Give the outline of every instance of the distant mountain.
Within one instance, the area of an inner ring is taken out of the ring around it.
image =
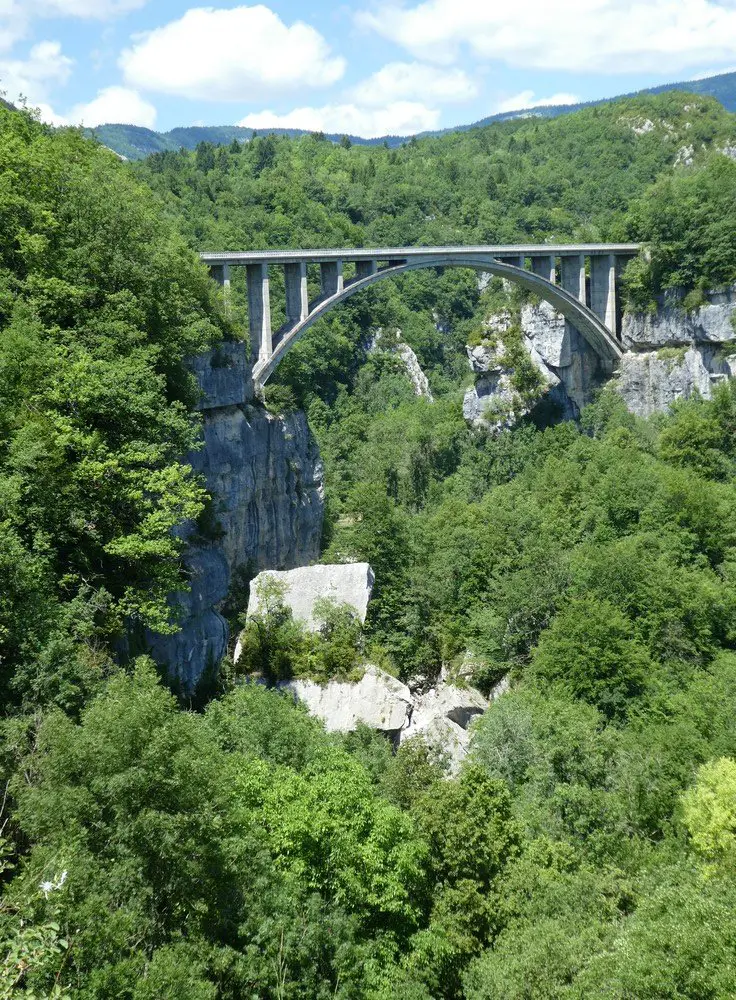
[[[418,138],[463,131],[501,121],[511,120],[522,117],[533,116],[551,118],[570,113],[586,108],[610,103],[617,100],[647,95],[655,95],[675,90],[711,96],[718,100],[728,112],[736,112],[736,71],[703,79],[671,83],[599,100],[566,105],[550,105],[501,113],[486,117],[471,124],[453,127],[439,131],[421,133]]]
[[[201,126],[181,127],[162,133],[138,126],[119,124],[107,124],[91,130],[100,142],[120,155],[132,160],[142,159],[154,153],[167,150],[192,149],[204,141],[217,145],[230,144],[233,140],[248,141],[255,130],[238,126]],[[470,124],[457,126],[438,131],[418,133],[417,138],[432,137],[453,132],[464,131],[496,122],[531,116],[552,118],[588,107],[605,104],[623,97],[658,94],[675,90],[712,96],[720,102],[727,111],[736,112],[736,71],[703,79],[667,84],[605,99],[571,105],[545,106],[495,114]],[[399,146],[410,140],[413,136],[386,136],[373,139],[349,136],[352,143],[358,145],[381,145],[385,143],[392,147]],[[273,134],[294,137],[309,134],[309,129],[259,129],[260,134]],[[337,143],[343,137],[338,134],[325,134],[326,139]]]
[[[205,141],[217,145],[230,144],[234,139],[241,142],[249,141],[254,133],[254,129],[237,126],[201,126],[179,127],[163,134],[140,126],[117,124],[107,124],[90,130],[102,144],[130,160],[142,159],[153,153],[184,148],[192,151],[201,142]],[[400,146],[409,140],[411,136],[391,136],[374,139],[367,139],[349,135],[351,142],[357,145],[380,145],[387,141],[390,146]],[[295,137],[312,133],[308,130],[275,128],[257,130],[260,135],[271,134]],[[325,138],[330,141],[339,142],[343,135],[326,133]]]

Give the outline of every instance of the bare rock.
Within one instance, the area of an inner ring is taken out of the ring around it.
[[[322,598],[331,598],[341,603],[346,603],[355,609],[361,621],[364,622],[375,579],[369,563],[336,564],[305,566],[285,571],[268,570],[261,573],[251,582],[247,614],[249,618],[261,612],[260,590],[262,585],[270,580],[285,586],[284,604],[291,609],[294,618],[306,623],[310,629],[318,628],[318,623],[314,618],[314,606],[316,601]]]
[[[736,285],[708,293],[706,303],[697,309],[687,312],[682,307],[680,293],[674,292],[660,297],[655,312],[627,312],[623,317],[622,339],[625,346],[631,349],[653,349],[670,346],[685,346],[695,342],[714,343],[736,342],[736,330],[732,324],[732,318],[736,310]]]
[[[474,718],[482,714],[488,707],[488,701],[481,693],[472,687],[462,688],[447,684],[442,684],[415,699],[409,726],[400,732],[400,742],[419,736],[431,747],[445,756],[451,774],[456,774],[468,753],[469,739],[469,727]]]
[[[629,410],[639,416],[647,417],[654,413],[666,411],[674,401],[687,398],[697,391],[705,398],[711,398],[713,376],[706,364],[706,358],[702,349],[690,347],[680,357],[662,356],[658,352],[628,353],[623,356],[614,385],[624,399]]]
[[[328,731],[343,732],[354,731],[360,722],[395,739],[409,724],[413,703],[410,689],[398,680],[375,666],[368,666],[360,682],[354,683],[332,681],[323,686],[308,680],[294,680],[283,682],[278,686],[304,704],[312,715],[321,719]]]
[[[448,719],[466,730],[472,719],[485,711],[488,706],[488,701],[479,691],[471,687],[460,687],[443,684],[416,699],[412,719],[412,728],[420,729],[427,726],[432,719],[440,717]]]

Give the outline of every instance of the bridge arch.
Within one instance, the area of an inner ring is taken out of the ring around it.
[[[511,280],[547,301],[575,327],[598,355],[605,370],[612,371],[622,356],[622,348],[602,320],[578,298],[560,286],[553,283],[541,275],[491,257],[470,256],[466,257],[453,254],[446,257],[428,256],[392,264],[363,276],[359,275],[333,294],[323,298],[304,316],[285,330],[268,357],[261,357],[254,366],[253,374],[256,384],[264,385],[286,355],[314,323],[356,293],[382,280],[418,269],[448,267],[461,267],[473,269]]]

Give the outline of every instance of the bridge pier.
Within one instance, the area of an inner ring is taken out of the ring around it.
[[[342,261],[337,261],[333,262],[324,262],[320,264],[320,269],[321,289],[323,297],[327,298],[342,292],[344,286],[343,273],[343,265]]]
[[[297,262],[284,265],[286,300],[286,313],[287,323],[292,324],[300,322],[306,318],[309,312],[307,281],[307,266],[305,262]]]
[[[268,264],[264,263],[246,264],[249,319],[249,324],[252,355],[258,358],[259,362],[270,359],[273,353],[273,346],[271,324],[270,291],[268,269]]]
[[[590,308],[602,321],[617,338],[619,334],[617,326],[617,275],[616,256],[611,254],[596,256],[591,256],[591,295]]]
[[[586,304],[586,281],[585,254],[574,255],[561,257],[561,285],[563,289],[571,294],[582,303]]]
[[[360,260],[356,261],[356,280],[360,280],[366,277],[376,274],[378,269],[378,265],[377,260],[374,259],[370,260]]]
[[[224,263],[211,268],[211,274],[213,278],[223,289],[223,296],[226,309],[229,309],[230,299],[230,290],[231,286],[230,277],[230,267],[228,263]]]
[[[507,257],[499,258],[501,263],[517,267],[521,269],[525,269],[525,257],[522,255],[515,255]]]
[[[531,256],[531,268],[533,273],[538,275],[548,281],[552,284],[556,284],[556,268],[555,257],[551,255],[546,255],[542,256]]]

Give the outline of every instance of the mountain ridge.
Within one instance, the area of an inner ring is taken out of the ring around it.
[[[400,146],[412,140],[462,132],[500,122],[526,117],[553,118],[586,108],[608,104],[618,100],[679,90],[695,94],[713,96],[728,111],[736,112],[736,71],[696,80],[682,81],[661,85],[607,98],[567,105],[549,105],[493,114],[471,123],[409,135],[387,135],[368,139],[353,135],[344,136],[338,133],[323,133],[326,140],[337,143],[346,138],[355,145],[377,145]],[[110,123],[89,130],[101,143],[129,160],[139,160],[158,152],[194,149],[201,142],[209,142],[215,145],[226,145],[235,140],[240,142],[247,141],[255,134],[271,134],[293,138],[314,133],[313,130],[276,128],[256,130],[241,126],[180,126],[163,133],[141,126]]]

